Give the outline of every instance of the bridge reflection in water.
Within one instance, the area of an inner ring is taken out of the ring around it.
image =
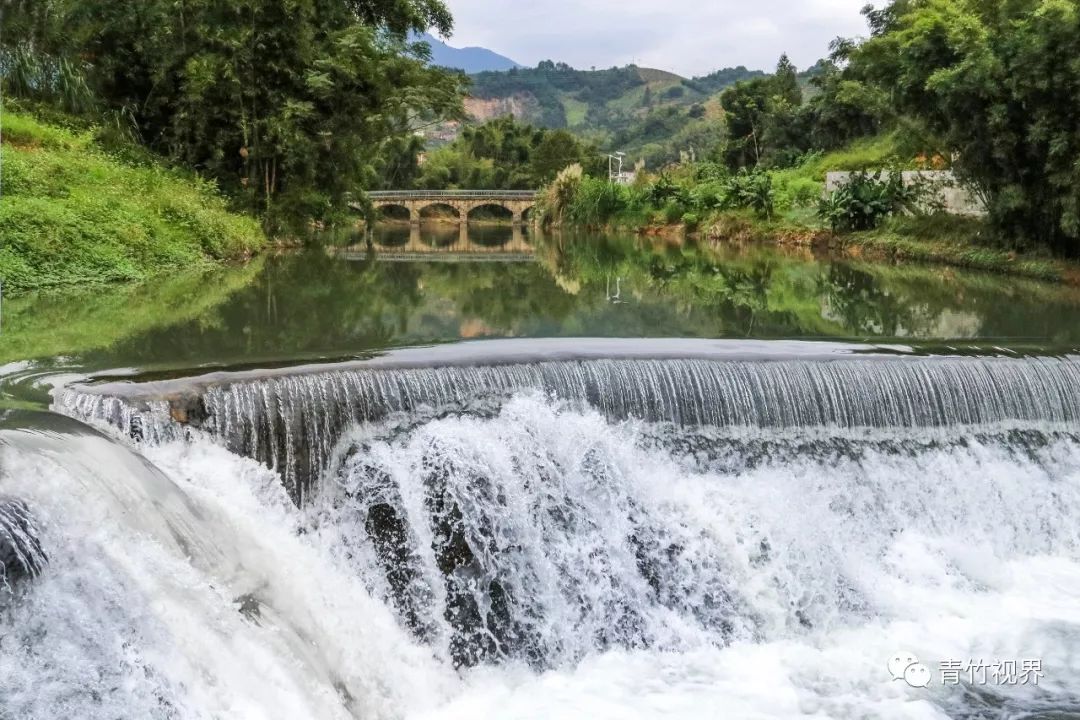
[[[366,259],[372,250],[377,260],[390,261],[439,261],[446,262],[463,261],[528,262],[534,259],[535,250],[529,239],[529,232],[523,224],[503,225],[450,224],[438,223],[404,224],[380,223],[373,228],[369,236],[357,235],[349,246],[336,248],[335,254],[351,260]]]

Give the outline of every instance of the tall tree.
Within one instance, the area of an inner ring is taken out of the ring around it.
[[[594,147],[586,145],[566,130],[539,129],[516,121],[509,115],[478,125],[466,127],[454,142],[432,151],[416,184],[426,188],[534,189],[549,182],[558,172],[575,163],[582,163],[591,171],[606,173],[606,161]]]
[[[348,197],[374,180],[372,157],[389,137],[411,134],[418,123],[434,116],[457,113],[464,80],[461,75],[427,67],[428,46],[408,41],[408,32],[433,28],[444,34],[451,30],[451,17],[441,0],[47,0],[53,16],[38,43],[54,53],[83,59],[95,90],[105,105],[131,116],[143,141],[153,149],[216,178],[233,195],[264,211],[270,221],[329,217],[344,207]]]
[[[772,96],[778,98],[795,108],[799,107],[803,101],[803,96],[798,77],[798,72],[786,53],[781,55],[774,75],[772,79]]]
[[[807,149],[809,140],[805,115],[802,111],[802,93],[796,69],[786,54],[781,56],[775,74],[738,83],[721,94],[721,104],[725,111],[728,139],[725,161],[733,168],[764,165],[779,166],[788,165]]]
[[[1072,255],[1080,255],[1080,107],[1080,8],[1071,0],[897,0],[882,9],[867,9],[873,36],[850,52],[850,67],[890,92],[899,110],[925,123],[955,153],[957,169],[980,190],[988,200],[991,218],[1004,238],[1017,243],[1041,243]]]

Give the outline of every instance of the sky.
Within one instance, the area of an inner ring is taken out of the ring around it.
[[[868,0],[445,0],[455,18],[455,32],[447,42],[454,47],[480,46],[491,49],[529,67],[545,59],[566,62],[579,69],[602,68],[631,64],[668,70],[687,76],[702,75],[723,67],[745,65],[752,69],[772,69],[784,51],[801,70],[827,54],[829,42],[836,37],[866,34],[866,24],[859,12]]]

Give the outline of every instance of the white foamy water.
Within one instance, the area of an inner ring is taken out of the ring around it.
[[[215,447],[172,445],[148,453],[150,463],[103,437],[0,431],[3,488],[32,504],[45,531],[43,542],[51,563],[39,581],[1,599],[0,718],[393,718],[436,701],[453,678],[400,630],[383,604],[371,598],[358,578],[341,572],[298,532],[299,517],[270,471]]]
[[[343,462],[332,525],[366,576],[378,576],[377,553],[349,521],[373,503],[397,502],[416,531],[416,565],[444,655],[452,655],[456,627],[446,620],[447,593],[468,593],[480,609],[490,604],[492,578],[515,600],[509,621],[490,611],[481,633],[510,635],[488,658],[501,666],[470,671],[457,698],[424,718],[695,717],[1006,717],[1055,707],[1077,712],[1080,629],[1079,529],[1074,520],[1080,510],[1080,444],[1068,435],[867,431],[856,433],[768,433],[772,458],[747,464],[748,434],[680,431],[637,423],[611,424],[599,416],[562,409],[537,396],[516,397],[495,419],[447,418],[389,438],[360,434]],[[1041,658],[1046,672],[1040,687],[997,688],[985,702],[1006,707],[996,714],[962,687],[911,688],[891,680],[884,661],[899,649],[912,650],[938,673],[938,661]],[[431,522],[433,490],[462,508],[460,529],[472,546],[485,548],[448,583],[438,568],[439,522]],[[818,457],[783,452],[808,442],[819,447]],[[843,452],[829,449],[828,435],[844,437]],[[540,657],[540,672],[524,668]]]
[[[481,414],[397,414],[346,432],[321,483],[301,510],[293,506],[277,475],[196,432],[133,452],[99,436],[0,431],[0,490],[26,499],[37,515],[50,563],[43,576],[0,601],[0,718],[860,718],[1070,717],[1080,708],[1080,443],[1067,425],[1033,422],[927,428],[679,428],[665,423],[615,419],[525,390]],[[1041,659],[1044,671],[1038,687],[942,686],[938,661]],[[922,690],[891,679],[885,660],[900,649],[914,653],[935,672],[934,684]]]

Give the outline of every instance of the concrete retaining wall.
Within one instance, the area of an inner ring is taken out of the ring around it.
[[[910,187],[917,184],[921,184],[927,187],[930,198],[928,205],[939,204],[947,212],[953,214],[978,217],[986,214],[985,204],[969,188],[961,184],[952,171],[902,171],[904,185]],[[826,180],[826,191],[831,193],[846,183],[853,173],[849,172],[828,172]],[[883,172],[884,177],[889,173]]]

